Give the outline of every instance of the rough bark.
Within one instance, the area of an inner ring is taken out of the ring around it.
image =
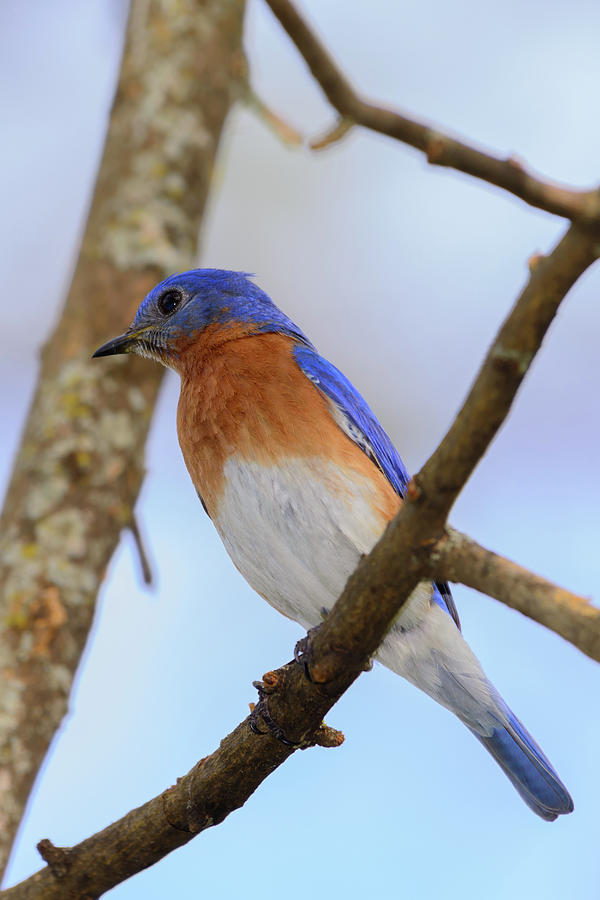
[[[91,624],[96,596],[123,526],[128,525],[144,473],[143,449],[162,372],[138,359],[110,359],[101,367],[89,360],[95,347],[128,325],[142,296],[165,274],[190,267],[194,259],[199,227],[223,122],[244,78],[245,67],[240,45],[244,0],[133,0],[121,73],[89,218],[70,292],[57,327],[43,351],[37,389],[30,409],[0,523],[0,669],[2,676],[0,719],[0,870],[6,860],[31,787],[49,744],[66,711],[70,688]]]

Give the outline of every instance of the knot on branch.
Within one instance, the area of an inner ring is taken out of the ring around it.
[[[251,713],[249,721],[250,730],[259,735],[269,735],[292,750],[309,748],[317,745],[328,748],[340,746],[344,741],[344,735],[339,731],[321,722],[315,730],[302,733],[299,740],[292,741],[287,737],[284,729],[273,716],[268,706],[267,699],[277,697],[278,718],[281,713],[290,712],[293,720],[298,718],[298,711],[286,705],[286,688],[290,677],[294,681],[299,673],[293,662],[277,671],[270,671],[264,674],[262,681],[254,681],[253,685],[259,693],[259,703],[250,705]],[[323,693],[301,658],[295,660],[303,670],[302,682],[306,678],[319,692]],[[301,703],[299,710],[302,719],[304,708]],[[293,684],[289,684],[293,695],[294,692]]]
[[[447,147],[447,142],[444,136],[434,131],[430,131],[425,144],[425,153],[428,162],[433,165],[444,165],[444,157]]]
[[[597,227],[600,220],[600,188],[597,188],[583,193],[583,200],[582,219]],[[600,258],[600,245],[599,243],[597,254]]]
[[[335,682],[339,675],[341,670],[348,661],[351,651],[348,647],[338,644],[320,641],[319,636],[323,623],[308,630],[305,637],[297,642],[294,651],[294,661],[302,667],[306,679],[313,684],[324,698],[333,695],[336,690]],[[322,613],[325,619],[329,611],[323,608]],[[320,645],[315,653],[314,647],[315,641]]]
[[[528,369],[534,354],[530,351],[507,347],[499,344],[493,348],[491,355],[491,360],[495,369],[514,377],[522,378]]]
[[[253,685],[258,692],[259,700],[258,704],[250,704],[251,713],[249,719],[249,727],[254,734],[261,735],[270,735],[278,741],[291,749],[298,749],[305,743],[293,741],[286,737],[283,729],[273,718],[268,709],[267,698],[277,692],[285,679],[280,678],[280,674],[272,670],[263,675],[263,681],[254,681]],[[260,728],[259,719],[264,723],[265,728]]]
[[[185,831],[192,835],[196,835],[215,824],[216,819],[211,813],[210,805],[205,802],[199,802],[196,790],[194,777],[186,778],[187,782],[187,801],[185,805]],[[193,769],[196,774],[204,759]],[[170,823],[173,827],[178,828],[171,821]]]
[[[30,613],[34,638],[34,643],[31,656],[38,657],[46,657],[50,655],[50,649],[55,639],[67,621],[67,611],[61,599],[59,590],[56,585],[52,584],[44,588],[37,597],[33,599],[30,608]]]
[[[312,742],[306,744],[307,747],[316,745],[326,748],[334,748],[340,746],[344,742],[345,738],[344,734],[340,731],[333,728],[327,725],[324,721],[314,734]],[[306,750],[306,747],[301,748]]]
[[[61,879],[67,874],[71,864],[71,848],[63,848],[55,846],[48,838],[39,841],[37,845],[37,849],[44,861],[45,861],[56,878]]]
[[[405,496],[405,500],[412,502],[416,502],[421,498],[422,494],[422,489],[420,485],[418,480],[418,476],[413,476],[409,482],[406,488]]]
[[[325,650],[316,660],[311,660],[310,667],[310,676],[311,680],[321,691],[326,697],[329,693],[325,686],[334,682],[338,677],[343,666],[351,652],[348,648],[337,645],[332,645]],[[340,656],[342,659],[342,665],[340,665]]]
[[[533,273],[538,266],[546,259],[545,255],[539,252],[535,252],[529,257],[528,261],[528,266],[530,273],[534,274]]]

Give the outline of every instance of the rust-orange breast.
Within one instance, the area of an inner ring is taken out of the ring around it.
[[[178,407],[178,432],[181,448],[190,474],[211,515],[215,512],[223,487],[223,468],[227,459],[234,454],[266,466],[276,464],[284,457],[323,457],[344,469],[353,471],[373,481],[373,500],[387,522],[396,513],[401,501],[378,468],[337,425],[332,416],[327,401],[318,389],[300,370],[292,355],[293,341],[285,336],[271,333],[235,338],[233,333],[216,331],[206,334],[180,358],[178,366],[182,380],[181,393]]]

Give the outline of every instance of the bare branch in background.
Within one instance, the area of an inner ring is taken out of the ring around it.
[[[338,142],[344,138],[354,125],[352,121],[346,118],[340,117],[333,127],[319,137],[312,138],[308,146],[314,151],[319,151],[325,149],[333,144]]]
[[[331,104],[344,119],[396,139],[425,153],[430,164],[453,168],[501,188],[515,195],[530,205],[594,228],[600,228],[600,194],[599,190],[584,191],[572,189],[541,179],[526,171],[520,162],[512,156],[507,159],[500,159],[453,138],[439,129],[410,118],[392,110],[367,102],[360,97],[338,67],[330,53],[292,3],[287,0],[265,0],[296,46]]]
[[[304,138],[300,133],[277,113],[270,108],[249,85],[244,99],[246,104],[283,144],[292,147],[300,147],[304,142]]]
[[[437,579],[459,582],[493,597],[557,633],[593,659],[600,661],[600,609],[587,600],[554,584],[511,561],[481,546],[467,536],[449,528],[432,551],[430,559],[430,574]]]
[[[128,527],[133,537],[136,550],[139,561],[142,578],[145,585],[152,586],[154,582],[152,570],[149,560],[148,554],[146,550],[135,512],[132,512],[131,519]]]
[[[91,363],[90,352],[108,335],[122,330],[131,320],[141,297],[165,274],[190,267],[195,257],[198,231],[224,118],[239,92],[245,67],[240,48],[243,2],[236,0],[215,4],[205,0],[193,0],[173,15],[159,0],[134,0],[118,89],[87,227],[69,296],[55,331],[44,349],[37,390],[31,406],[0,523],[0,643],[4,715],[0,719],[0,871],[4,866],[36,774],[66,710],[70,688],[91,624],[96,596],[123,527],[127,526],[143,476],[143,449],[162,372],[140,360],[110,360],[108,369]]]

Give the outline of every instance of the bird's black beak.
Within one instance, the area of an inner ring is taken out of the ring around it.
[[[131,332],[125,332],[125,333],[107,342],[101,346],[93,353],[92,358],[102,357],[106,356],[126,353],[131,352],[138,339],[138,335]]]

